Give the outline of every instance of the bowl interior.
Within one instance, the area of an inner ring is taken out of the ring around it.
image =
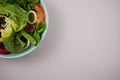
[[[15,53],[12,53],[8,55],[4,55],[0,54],[0,58],[18,58],[26,55],[30,53],[37,48],[37,46],[41,44],[41,43],[45,37],[48,27],[48,13],[45,5],[43,1],[41,0],[41,4],[45,12],[45,14],[46,20],[45,18],[46,24],[46,30],[43,32],[40,43],[36,46],[34,46],[30,45],[26,50],[20,53],[16,53],[18,54]]]

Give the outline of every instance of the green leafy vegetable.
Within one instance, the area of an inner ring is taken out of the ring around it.
[[[7,2],[8,0],[0,0],[0,4],[8,3]]]
[[[26,2],[27,6],[26,4],[26,9],[30,10],[30,8],[36,4],[40,3],[40,0],[27,0]]]
[[[3,15],[10,16],[8,17],[12,18],[19,27],[14,27],[15,32],[17,32],[23,29],[27,23],[28,17],[28,13],[17,5],[9,4],[5,3],[7,4],[0,4],[0,14]]]
[[[37,31],[38,33],[42,33],[46,28],[46,23],[44,22],[40,22],[37,27]]]
[[[7,27],[3,30],[4,29],[0,29],[1,35],[3,37],[0,38],[0,42],[2,42],[7,38],[13,33],[13,29],[12,29],[11,25],[7,25],[9,26]]]
[[[35,27],[30,27],[31,23],[30,25],[28,22],[28,12],[34,8],[31,8],[35,5],[40,3],[40,0],[0,0],[0,17],[5,17],[5,21],[4,22],[8,24],[5,27],[5,28],[0,29],[0,35],[1,33],[0,42],[3,42],[4,45],[6,50],[13,53],[18,53],[24,51],[26,46],[31,43],[32,44],[36,46],[40,41],[42,36],[42,33],[45,31],[46,27],[46,23],[44,21],[36,24],[32,24]],[[25,28],[27,28],[25,27],[29,26],[29,30],[33,30],[32,32],[28,33]],[[1,20],[1,24],[3,23]],[[37,16],[39,16],[38,14]]]
[[[46,23],[44,22],[40,22],[37,26],[35,32],[34,30],[33,36],[37,43],[35,44],[38,44],[40,42],[41,38],[42,34],[41,36],[42,32],[46,29]]]
[[[38,3],[40,3],[40,0],[8,0],[4,1],[5,4],[5,2],[9,3],[13,4],[17,4],[21,7],[26,10],[30,10],[32,6]],[[0,4],[1,3],[3,3],[3,1],[1,0]]]
[[[3,36],[0,38],[0,42],[3,42],[7,37],[9,37],[14,31],[16,31],[22,28],[13,20],[4,16],[2,16],[2,17],[5,17],[5,20],[7,24],[8,24],[5,29],[0,29],[0,32],[1,32],[1,36]],[[23,25],[23,27],[25,26]],[[1,17],[1,16],[0,16]]]
[[[21,35],[23,36],[28,40],[34,45],[36,44],[36,40],[29,34],[23,30],[21,30]]]
[[[25,43],[24,42],[20,40],[20,36],[15,34],[16,33],[12,34],[6,39],[5,39],[4,43],[5,49],[9,51],[9,52],[18,53],[24,51],[24,46],[27,44]]]
[[[42,28],[36,32],[41,33],[44,31],[44,28]]]
[[[35,30],[33,34],[33,38],[36,40],[36,44],[34,45],[36,45],[40,42],[41,38],[41,35]]]

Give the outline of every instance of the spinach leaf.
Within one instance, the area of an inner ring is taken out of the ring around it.
[[[37,27],[37,32],[42,33],[46,28],[46,22],[40,22]]]
[[[33,34],[33,38],[36,40],[36,44],[34,45],[36,45],[40,42],[41,38],[41,35],[35,30]]]
[[[37,26],[35,32],[34,30],[33,36],[36,41],[36,45],[40,42],[42,34],[45,30],[46,28],[46,23],[44,22],[40,22]]]

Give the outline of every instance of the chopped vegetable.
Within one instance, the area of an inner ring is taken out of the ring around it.
[[[4,43],[5,49],[9,51],[9,52],[18,53],[24,51],[24,46],[25,48],[26,43],[23,42],[20,38],[20,36],[14,33],[15,34],[11,34],[7,39],[5,39],[3,43]]]
[[[31,10],[31,7],[38,3],[40,3],[40,0],[7,0],[8,3],[17,4],[21,7],[26,10]],[[3,2],[0,2],[1,3],[5,3],[7,1],[5,0],[6,1],[0,0]]]
[[[4,49],[0,49],[0,54],[9,54],[9,52],[8,51]]]
[[[35,32],[34,31],[36,27],[34,26],[36,25],[30,25],[28,24],[25,28],[24,30],[29,33]]]
[[[23,48],[26,49],[30,46],[30,41],[28,39],[26,46]]]
[[[0,0],[0,4],[3,4],[7,2],[9,0]]]
[[[34,24],[35,23],[37,18],[36,13],[35,11],[29,11],[28,16],[28,23],[30,24]]]
[[[40,0],[0,0],[0,54],[6,54],[6,55],[10,53],[18,53],[22,52],[26,49],[31,45],[35,46],[40,42],[42,34],[45,30],[46,29],[45,14],[44,10],[40,4]]]
[[[7,4],[0,4],[0,14],[3,15],[10,16],[10,18],[12,18],[16,24],[17,25],[20,27],[14,27],[15,32],[17,32],[23,29],[27,23],[28,19],[28,13],[20,7],[17,5],[10,4],[6,3]]]
[[[4,49],[4,45],[3,42],[0,42],[0,49]]]
[[[1,34],[0,41],[1,42],[5,42],[3,41],[13,33],[13,29],[12,29],[11,25],[7,25],[9,26],[4,29],[0,29]]]
[[[36,40],[36,44],[34,45],[36,45],[40,42],[41,38],[41,35],[35,30],[33,34],[33,38]]]
[[[23,36],[28,40],[34,45],[36,44],[36,40],[29,34],[23,30],[21,32],[22,37]]]
[[[42,32],[46,29],[46,23],[45,22],[41,22],[36,26],[36,30],[34,32],[33,36],[36,41],[36,43],[37,45],[40,41],[41,40],[41,36]]]
[[[36,11],[37,17],[36,23],[38,24],[39,23],[43,21],[45,21],[45,14],[43,9],[41,5],[40,4],[37,4],[31,8]]]

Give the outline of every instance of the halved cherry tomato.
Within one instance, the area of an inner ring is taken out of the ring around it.
[[[9,54],[9,52],[8,51],[4,49],[0,49],[0,54]]]
[[[36,23],[38,23],[42,21],[45,21],[45,14],[44,10],[40,4],[37,4],[31,8],[36,11],[37,17]]]

